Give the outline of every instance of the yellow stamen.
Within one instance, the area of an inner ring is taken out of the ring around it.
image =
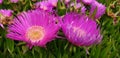
[[[35,42],[43,39],[43,38],[45,34],[44,28],[40,26],[33,26],[29,28],[28,29],[26,33],[26,37],[32,41]]]

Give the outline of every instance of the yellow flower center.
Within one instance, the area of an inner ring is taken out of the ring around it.
[[[26,37],[32,41],[32,42],[36,42],[37,41],[42,40],[45,34],[44,28],[40,26],[33,26],[29,28],[28,29],[26,33]]]

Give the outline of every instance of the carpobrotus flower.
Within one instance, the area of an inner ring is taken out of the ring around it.
[[[78,9],[83,6],[82,5],[81,3],[71,3],[70,7],[71,6],[72,6],[76,9]]]
[[[25,12],[24,12],[17,16],[17,18],[14,18],[13,24],[8,26],[8,32],[7,37],[14,40],[17,40],[26,42],[31,49],[32,46],[36,46],[45,47],[47,43],[53,40],[56,35],[58,30],[59,30],[59,26],[55,23],[55,17],[44,11],[40,10],[31,10],[33,11]]]
[[[13,11],[11,10],[1,9],[0,11],[0,15],[2,15],[8,17],[12,16]]]
[[[0,12],[0,25],[3,29],[4,28],[3,25],[4,24],[10,23],[9,22],[11,19],[13,11],[11,10],[1,9]]]
[[[11,3],[16,3],[20,0],[10,0]]]
[[[94,1],[94,3],[91,4],[90,15],[93,15],[94,14],[94,17],[95,19],[99,19],[105,13],[106,8],[105,5],[102,5],[101,3],[99,3],[97,1]],[[95,13],[95,14],[94,13]]]
[[[71,1],[69,0],[61,0],[64,1],[65,4],[67,4]]]
[[[52,4],[50,5],[56,7],[57,5],[58,0],[48,0],[48,3]]]
[[[99,28],[97,28],[97,25],[95,21],[88,18],[86,16],[75,13],[69,13],[63,17],[62,26],[61,24],[63,32],[67,38],[68,42],[69,41],[73,44],[77,46],[90,46],[90,45],[99,43],[101,41],[101,37]]]
[[[36,9],[40,9],[48,11],[51,11],[49,12],[53,11],[53,8],[57,6],[57,4],[58,0],[44,0],[46,1],[42,1],[35,3],[35,7]]]
[[[95,0],[82,0],[83,3],[88,4],[92,4]]]
[[[71,3],[70,6],[75,8],[75,10],[81,10],[79,11],[83,14],[85,14],[86,10],[85,6],[83,4],[79,3]]]
[[[86,10],[85,6],[84,5],[81,9],[81,13],[84,14],[85,14]]]
[[[49,1],[41,1],[43,2],[39,2],[35,3],[35,9],[40,9],[48,11],[52,11],[53,6],[52,6],[47,2]]]
[[[0,0],[0,4],[2,4],[3,0]]]
[[[84,4],[88,4],[88,5],[92,4],[95,0],[75,0],[78,2],[83,2]]]

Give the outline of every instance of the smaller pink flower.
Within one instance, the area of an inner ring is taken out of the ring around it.
[[[36,9],[40,9],[48,11],[52,11],[53,6],[51,6],[51,4],[47,1],[41,1],[43,2],[39,2],[35,3],[35,5]]]
[[[71,1],[69,0],[65,0],[65,3],[69,3]]]
[[[89,46],[100,43],[101,39],[102,41],[102,35],[101,37],[100,31],[97,24],[94,20],[90,19],[86,16],[84,15],[80,15],[79,13],[75,13],[71,12],[72,13],[68,13],[64,16],[62,22],[61,20],[62,23],[61,24],[62,30],[66,37],[69,42],[77,46]]]
[[[105,5],[102,4],[97,2],[98,1],[93,1],[95,2],[91,4],[90,15],[91,15],[95,12],[96,12],[94,16],[95,19],[99,19],[105,12],[106,8]]]
[[[84,14],[85,14],[86,10],[85,6],[84,5],[81,9],[81,13]]]
[[[58,0],[48,0],[48,4],[49,2],[52,6],[56,7],[57,5]]]
[[[75,5],[75,3],[71,3],[70,7],[71,6],[74,7],[76,9],[80,9],[80,12],[83,14],[85,14],[86,10],[85,6],[80,3],[76,3]]]
[[[84,4],[88,4],[88,5],[92,4],[95,0],[77,0],[77,2],[83,2]]]
[[[69,5],[75,7],[75,9],[79,9],[82,5],[83,4],[79,3],[74,4],[76,3],[71,3],[71,5]]]
[[[90,4],[94,2],[96,0],[82,0],[82,2],[86,4]]]
[[[11,10],[1,9],[0,12],[0,25],[3,29],[4,28],[2,22],[4,20],[7,18],[10,18],[12,15],[13,11]]]
[[[2,4],[3,0],[0,0],[0,4]]]
[[[10,0],[11,3],[16,3],[20,0]]]
[[[11,10],[1,9],[0,12],[1,15],[8,17],[12,16],[13,11]]]

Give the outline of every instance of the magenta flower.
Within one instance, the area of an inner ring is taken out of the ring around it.
[[[11,3],[16,3],[20,0],[10,0]]]
[[[55,17],[48,13],[44,11],[40,10],[31,10],[33,11],[24,12],[17,16],[17,18],[14,18],[14,22],[13,24],[8,26],[8,32],[7,37],[14,40],[17,40],[26,42],[31,49],[33,47],[31,46],[36,46],[45,47],[47,43],[55,39],[55,35],[56,36],[59,29],[58,23],[57,25],[55,22]]]
[[[83,14],[85,14],[86,10],[85,6],[80,3],[76,3],[75,5],[75,3],[71,3],[70,6],[74,7],[74,8],[79,10],[80,8],[80,12]]]
[[[83,6],[81,5],[83,4],[79,3],[74,4],[76,3],[71,3],[70,7],[71,6],[72,6],[76,9],[78,9]]]
[[[2,4],[3,0],[0,0],[0,4]]]
[[[1,9],[0,12],[0,25],[3,29],[4,28],[2,22],[4,20],[7,18],[10,18],[12,15],[13,11],[11,10]]]
[[[1,15],[8,17],[12,16],[13,11],[11,10],[1,9],[0,12]]]
[[[62,23],[62,28],[63,32],[67,38],[68,41],[77,46],[89,46],[93,44],[96,44],[100,42],[102,38],[101,37],[99,28],[97,28],[97,23],[93,20],[92,20],[87,17],[86,16],[75,13],[68,13],[68,14],[64,16]]]
[[[58,0],[48,0],[48,3],[52,4],[50,5],[56,7],[57,5]]]
[[[70,2],[70,0],[64,0],[64,1],[66,4]]]
[[[52,11],[52,10],[54,6],[53,6],[47,1],[43,1],[41,2],[37,2],[35,5],[36,9],[40,9],[48,11]]]
[[[85,14],[86,10],[85,6],[84,5],[81,9],[81,13],[84,14]]]
[[[82,0],[83,3],[88,4],[92,4],[95,0]]]
[[[95,2],[91,4],[90,14],[91,16],[94,12],[95,11],[96,12],[94,16],[95,19],[99,19],[105,12],[106,8],[105,5],[101,5],[103,4],[96,2],[98,1],[93,1]]]
[[[77,0],[77,2],[83,2],[84,4],[88,4],[88,5],[92,4],[95,0]]]
[[[54,7],[58,6],[57,5],[58,0],[42,0],[44,1],[37,2],[35,5],[36,9],[40,9],[52,12]]]

